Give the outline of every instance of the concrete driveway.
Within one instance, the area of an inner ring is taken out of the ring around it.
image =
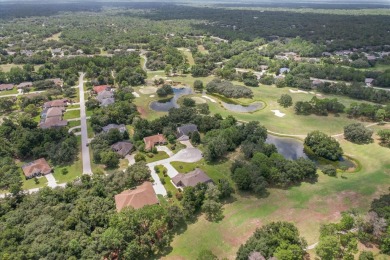
[[[57,187],[57,183],[53,175],[53,174],[50,173],[50,174],[45,175],[45,179],[46,178],[48,182],[48,186],[52,188],[53,188]]]
[[[169,157],[173,156],[175,154],[166,146],[156,146],[157,151],[162,151],[168,154]]]

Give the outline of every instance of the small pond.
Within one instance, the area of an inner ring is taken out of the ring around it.
[[[263,107],[263,103],[261,102],[255,102],[247,106],[240,105],[238,104],[234,104],[223,102],[221,100],[221,103],[225,109],[235,112],[246,113],[257,111]]]
[[[266,143],[275,145],[279,153],[285,157],[287,159],[295,160],[301,157],[306,158],[308,158],[304,151],[304,148],[303,143],[295,139],[275,136],[268,134],[267,138]]]
[[[267,138],[266,143],[275,145],[279,153],[285,157],[286,159],[295,160],[301,157],[310,159],[314,162],[319,166],[329,164],[331,164],[338,168],[346,170],[347,169],[355,168],[356,166],[354,162],[347,157],[341,157],[338,162],[334,162],[328,161],[324,159],[310,158],[306,155],[304,151],[304,147],[303,143],[298,140],[292,138],[275,136],[268,134]]]
[[[186,95],[192,94],[192,89],[190,88],[173,88],[174,96],[166,99],[163,99],[151,102],[150,107],[151,109],[156,111],[167,112],[172,108],[179,108],[179,106],[177,103],[177,101],[181,96]]]

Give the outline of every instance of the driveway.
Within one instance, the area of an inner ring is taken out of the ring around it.
[[[163,165],[167,169],[167,173],[170,178],[172,178],[178,174],[178,171],[169,163],[174,161],[187,162],[189,163],[196,162],[202,159],[202,154],[200,150],[196,148],[186,148],[174,154],[169,158],[147,164],[151,172],[151,175],[154,181],[153,187],[156,193],[157,194],[161,194],[165,196],[167,193],[164,186],[161,182],[159,177],[153,168],[157,165]]]
[[[168,154],[169,157],[173,156],[175,154],[166,146],[156,146],[157,151],[162,151]]]
[[[46,178],[48,182],[48,186],[52,188],[55,188],[57,185],[56,181],[53,175],[53,174],[50,173],[50,174],[45,175],[45,179]]]
[[[87,147],[88,142],[87,121],[86,111],[85,104],[84,90],[83,86],[84,82],[84,73],[81,73],[79,79],[79,84],[80,108],[80,114],[81,130],[81,134],[82,156],[83,170],[83,174],[85,174],[92,175],[91,164],[89,150],[88,145]]]

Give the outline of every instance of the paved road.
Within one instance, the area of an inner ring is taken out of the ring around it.
[[[90,158],[89,149],[87,145],[88,143],[87,121],[85,102],[83,83],[84,85],[84,77],[85,73],[81,73],[79,79],[79,84],[80,108],[81,133],[82,139],[81,141],[82,149],[83,174],[93,175],[92,174]]]

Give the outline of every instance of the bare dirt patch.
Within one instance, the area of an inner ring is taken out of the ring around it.
[[[146,110],[142,107],[139,107],[138,105],[137,110],[141,115],[141,117],[145,118],[147,115],[147,114]]]

